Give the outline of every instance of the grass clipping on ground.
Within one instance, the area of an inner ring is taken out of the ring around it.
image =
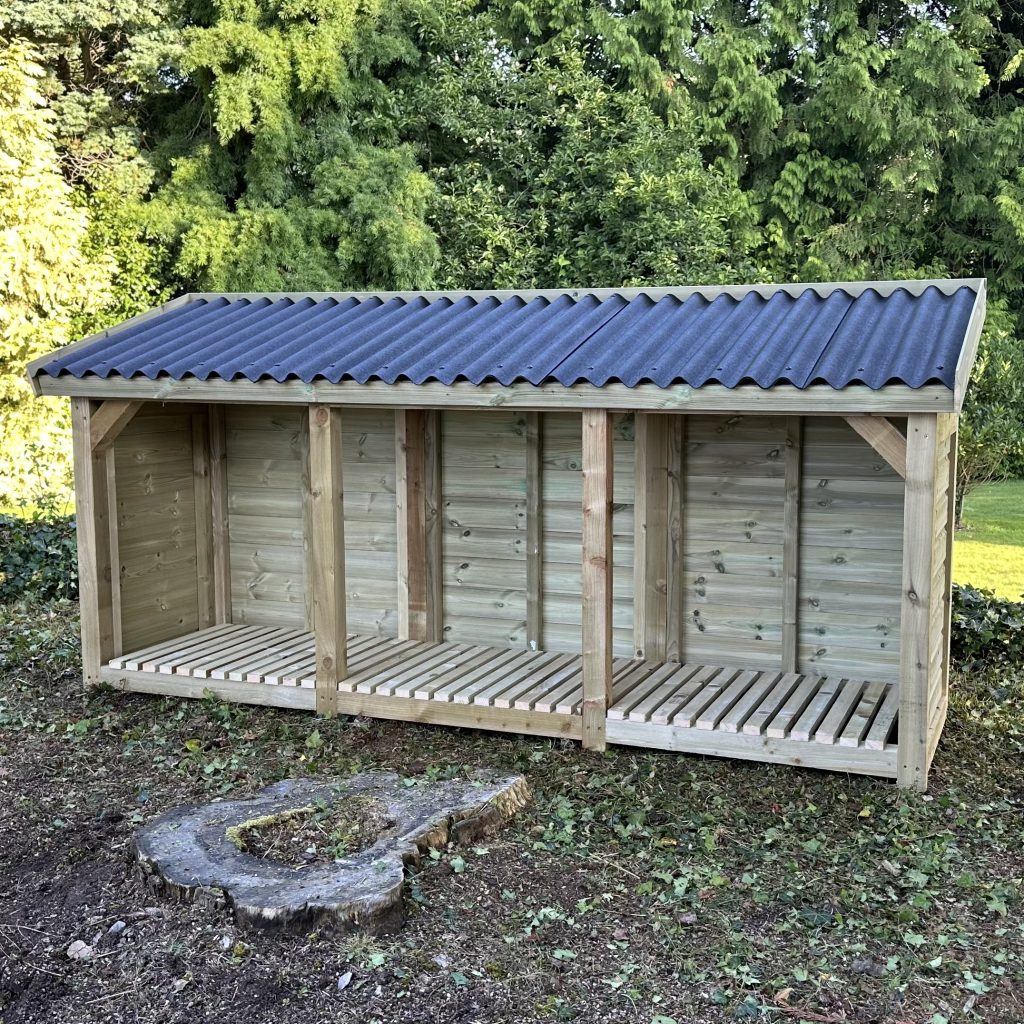
[[[240,851],[262,859],[270,859],[298,868],[320,863],[328,863],[352,856],[371,846],[395,826],[380,800],[363,796],[351,796],[336,804],[320,803],[260,816],[227,828],[225,832],[226,838]]]

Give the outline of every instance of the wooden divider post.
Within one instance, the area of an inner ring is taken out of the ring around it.
[[[397,410],[395,416],[396,488],[399,638],[435,642],[441,640],[441,592],[439,498],[440,482],[438,416],[433,412],[418,410]]]
[[[612,531],[613,447],[611,414],[608,410],[597,409],[583,411],[582,439],[583,489],[582,570],[583,746],[588,749],[603,750],[606,745],[606,713],[612,702],[612,576],[613,566]]]
[[[669,433],[671,416],[638,412],[635,414],[634,519],[634,654],[639,659],[656,662],[666,662],[668,649],[668,593],[670,582],[669,508],[670,504]]]
[[[310,435],[309,440],[310,517],[312,531],[310,568],[312,573],[313,613],[316,660],[316,709],[319,714],[331,716],[338,712],[338,684],[347,676],[347,644],[342,459],[342,422],[340,408],[322,405],[310,405],[309,410]]]

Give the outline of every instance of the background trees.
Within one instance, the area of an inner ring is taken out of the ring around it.
[[[1020,465],[1024,398],[1009,383],[1024,376],[1020,338],[1024,293],[1024,113],[1020,107],[1024,25],[1015,5],[984,0],[923,3],[781,0],[392,0],[118,0],[102,6],[46,0],[12,0],[0,14],[5,85],[0,233],[26,240],[26,208],[51,246],[33,249],[35,277],[49,288],[46,297],[20,278],[9,298],[38,328],[31,341],[4,328],[0,353],[8,433],[31,434],[39,405],[26,406],[18,374],[28,353],[118,319],[185,289],[288,289],[593,285],[954,275],[988,276],[995,301],[964,434],[964,482]],[[25,488],[6,471],[0,502]]]

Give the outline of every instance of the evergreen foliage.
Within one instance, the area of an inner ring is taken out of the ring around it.
[[[1022,468],[1021,315],[1024,310],[1024,20],[1015,5],[987,0],[919,3],[780,0],[457,0],[113,0],[99,7],[84,0],[10,0],[0,13],[4,84],[0,128],[0,246],[26,245],[20,276],[8,278],[0,366],[8,451],[20,469],[2,471],[0,502],[25,489],[29,433],[48,451],[59,450],[43,405],[26,405],[20,369],[30,354],[119,320],[181,290],[538,286],[986,275],[993,306],[962,437],[962,484]]]

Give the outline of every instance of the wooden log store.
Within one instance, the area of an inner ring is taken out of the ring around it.
[[[132,691],[198,697],[208,692],[233,701],[576,739],[596,751],[611,743],[794,764],[895,778],[901,786],[924,789],[948,704],[950,587],[957,422],[986,310],[983,280],[528,292],[187,295],[30,365],[35,392],[72,398],[85,681]]]

